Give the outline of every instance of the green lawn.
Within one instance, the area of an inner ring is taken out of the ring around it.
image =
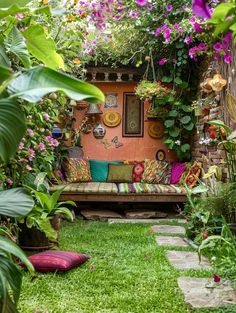
[[[156,245],[155,234],[150,232],[150,225],[124,224],[110,224],[99,222],[91,222],[79,221],[72,224],[64,224],[61,233],[61,249],[86,253],[91,256],[91,260],[81,267],[64,274],[41,274],[31,282],[29,275],[25,275],[19,309],[23,313],[34,313],[36,308],[42,313],[163,313],[236,313],[236,307],[207,310],[193,310],[184,303],[182,294],[177,286],[177,278],[182,275],[191,276],[211,277],[212,273],[207,272],[193,271],[183,272],[176,270],[169,265],[165,257],[163,248]]]

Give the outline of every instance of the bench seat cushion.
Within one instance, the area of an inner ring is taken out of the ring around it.
[[[184,187],[180,187],[175,185],[153,184],[141,183],[121,183],[119,184],[118,185],[118,189],[119,193],[160,193],[181,194],[185,194],[186,192]]]
[[[59,189],[64,188],[63,193],[93,193],[116,194],[118,191],[117,185],[114,183],[106,183],[94,182],[90,182],[88,183],[70,183],[59,185],[55,185],[50,188],[50,191],[53,192]]]

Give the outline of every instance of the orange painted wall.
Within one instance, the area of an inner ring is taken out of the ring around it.
[[[93,134],[82,134],[82,141],[84,156],[90,159],[109,160],[134,160],[155,159],[156,152],[159,148],[165,150],[167,160],[175,160],[175,156],[173,152],[167,150],[167,148],[161,139],[153,139],[148,134],[148,120],[145,119],[145,112],[147,108],[145,106],[144,111],[144,137],[122,137],[122,121],[119,126],[112,128],[107,127],[103,125],[106,129],[106,134],[104,138],[108,140],[112,145],[106,150],[100,139],[94,138]],[[135,84],[126,82],[128,83],[96,83],[96,86],[100,88],[104,93],[109,92],[118,93],[118,108],[110,109],[105,109],[103,104],[101,105],[101,109],[104,113],[107,111],[118,111],[122,117],[123,111],[123,92],[134,92]],[[77,126],[79,125],[84,116],[85,112],[76,110],[75,114]],[[123,143],[123,146],[119,148],[115,148],[115,144],[110,141],[116,136],[118,136],[119,142]]]

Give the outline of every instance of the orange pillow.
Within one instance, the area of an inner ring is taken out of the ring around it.
[[[69,158],[65,163],[65,174],[67,182],[73,183],[76,182],[88,182],[92,181],[92,178],[90,173],[90,169],[89,162],[86,160],[74,158]]]

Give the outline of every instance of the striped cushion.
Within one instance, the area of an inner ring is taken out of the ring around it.
[[[54,272],[56,271],[63,272],[67,271],[84,263],[88,260],[89,260],[89,256],[72,252],[51,250],[52,251],[46,251],[30,256],[29,259],[33,265],[36,271],[41,272]],[[21,266],[24,267],[24,263],[20,263]]]
[[[119,193],[166,193],[172,193],[176,194],[185,193],[185,189],[183,187],[179,187],[175,185],[152,184],[140,183],[126,184],[128,183],[119,183],[118,186]]]
[[[118,189],[115,183],[104,183],[94,182],[90,182],[88,183],[72,183],[61,185],[54,185],[50,187],[50,191],[52,192],[62,188],[64,188],[63,193],[108,193],[108,194],[112,193],[113,194],[118,192]]]

